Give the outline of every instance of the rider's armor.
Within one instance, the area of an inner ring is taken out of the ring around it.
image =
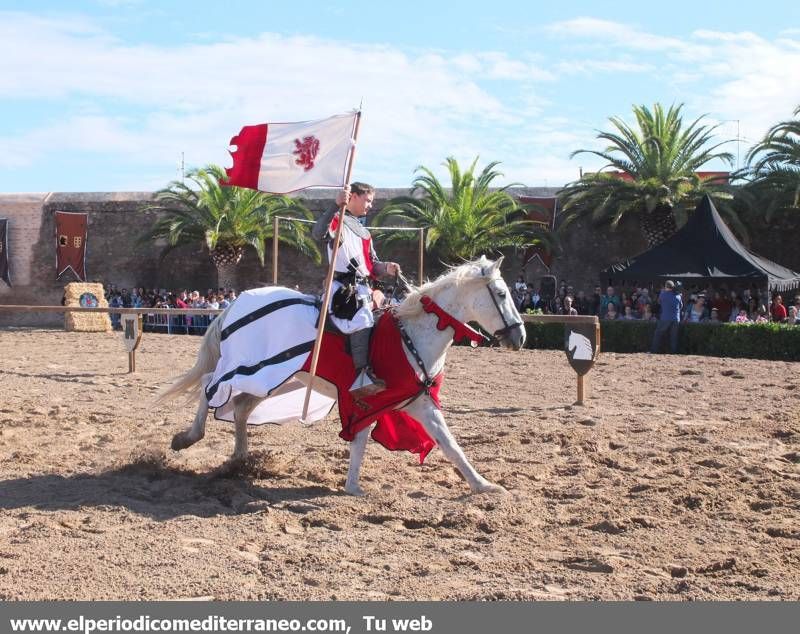
[[[369,340],[374,321],[372,309],[371,280],[386,274],[386,264],[378,259],[373,247],[371,233],[359,220],[346,212],[341,237],[341,242],[334,265],[334,274],[331,301],[329,308],[329,319],[341,332],[348,335],[351,353],[356,370],[360,371],[368,366]],[[338,223],[338,208],[334,207],[319,218],[312,231],[314,239],[326,241],[329,261]]]

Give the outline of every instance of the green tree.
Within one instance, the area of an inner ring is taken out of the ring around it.
[[[376,218],[376,224],[390,225],[399,222],[404,225],[425,228],[425,247],[427,251],[434,251],[446,262],[453,263],[469,259],[505,247],[521,248],[541,244],[549,248],[553,247],[550,232],[542,228],[527,217],[527,209],[519,204],[507,190],[514,185],[490,189],[492,182],[502,174],[494,169],[499,162],[490,162],[479,174],[475,174],[477,159],[463,172],[454,157],[448,157],[445,162],[450,178],[450,188],[446,189],[429,168],[420,166],[416,169],[410,196],[396,197],[389,201]],[[385,237],[387,242],[416,239],[414,235],[407,232],[399,232]]]
[[[312,214],[298,201],[285,196],[269,194],[246,188],[221,186],[227,177],[222,167],[210,165],[192,170],[185,175],[188,182],[173,181],[165,188],[155,193],[155,203],[147,209],[163,212],[142,240],[167,239],[167,245],[162,252],[162,258],[174,248],[185,245],[205,244],[218,274],[218,286],[227,288],[236,286],[236,269],[247,246],[253,247],[263,267],[265,258],[265,242],[273,237],[273,218],[277,215],[313,220]],[[300,222],[282,223],[279,240],[320,263],[321,256],[306,227]]]
[[[598,156],[608,162],[600,169],[613,168],[618,171],[588,173],[559,192],[562,212],[562,229],[579,217],[588,217],[598,224],[607,223],[614,229],[625,217],[634,216],[639,220],[641,232],[651,247],[662,242],[673,234],[695,207],[704,194],[710,195],[721,213],[741,236],[747,234],[731,203],[733,195],[730,185],[706,181],[699,178],[696,172],[715,158],[732,165],[732,153],[717,151],[725,142],[712,144],[713,131],[718,127],[701,125],[703,116],[685,126],[681,114],[682,104],[665,110],[658,102],[651,110],[644,106],[635,106],[633,110],[637,123],[636,127],[630,126],[616,116],[609,119],[616,131],[598,133],[597,138],[610,143],[603,151],[581,149],[572,153],[571,157],[584,153]]]
[[[773,125],[762,140],[748,152],[747,158],[748,168],[746,172],[750,181],[746,188],[753,196],[764,216],[766,221],[770,221],[775,211],[789,209],[800,210],[800,117]],[[795,117],[800,116],[800,106],[793,113]]]

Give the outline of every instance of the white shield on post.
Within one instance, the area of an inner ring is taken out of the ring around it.
[[[599,321],[595,320],[595,323],[565,323],[565,351],[570,364],[577,374],[577,399],[576,404],[583,405],[585,394],[585,376],[593,366],[597,356],[600,339],[600,330]]]
[[[135,351],[139,344],[142,336],[142,319],[141,315],[133,314],[122,314],[121,320],[124,342],[129,355],[129,373],[135,372]]]

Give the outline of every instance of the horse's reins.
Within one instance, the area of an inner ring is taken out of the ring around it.
[[[470,345],[475,348],[480,342],[489,341],[488,337],[452,316],[428,296],[423,295],[420,299],[423,309],[426,313],[437,315],[437,329],[442,331],[449,327],[453,328],[454,332],[453,340],[459,341],[466,338],[470,340]],[[423,361],[413,341],[405,330],[401,322],[398,318],[396,322],[402,338],[407,348],[422,372],[424,379],[423,384],[427,394],[436,381],[437,377],[430,377]],[[523,326],[522,322],[508,323],[494,294],[487,283],[487,289],[505,327],[494,332],[494,337],[502,336],[518,326]],[[411,290],[412,286],[399,270],[395,276],[395,282],[389,302],[391,303],[395,298],[399,284],[402,283],[406,290]]]
[[[499,314],[504,325],[504,328],[498,330],[493,333],[493,337],[499,337],[509,333],[513,329],[523,325],[522,321],[516,321],[509,324],[494,294],[489,287],[490,282],[487,286],[487,290]]]
[[[424,379],[423,384],[425,393],[429,395],[431,387],[435,385],[437,377],[430,378],[424,363],[417,349],[412,340],[404,328],[402,322],[398,319],[394,319],[400,333],[401,337],[407,348],[422,372]]]
[[[399,286],[401,283],[406,291],[410,290],[412,286],[408,280],[402,274],[398,267],[397,271],[395,275],[395,282],[392,288],[392,292],[389,301],[390,305],[396,298]]]
[[[488,341],[488,338],[468,326],[457,320],[424,295],[421,300],[427,313],[435,312],[439,318],[438,329],[443,330],[449,325],[453,327],[456,332],[454,339],[460,340],[464,338],[469,338],[473,347],[477,345],[482,341]],[[521,321],[508,322],[495,296],[490,287],[491,280],[486,288],[499,314],[504,327],[492,333],[495,339],[507,334],[512,330],[523,325]],[[389,303],[395,299],[400,282],[406,290],[412,290],[412,286],[398,269],[395,277],[395,281]],[[428,309],[428,305],[434,306],[433,310]],[[485,269],[481,269],[482,275],[485,275]],[[446,320],[443,327],[442,319]]]

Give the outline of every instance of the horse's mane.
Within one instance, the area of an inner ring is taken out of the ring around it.
[[[460,265],[454,266],[434,280],[429,281],[418,287],[411,285],[405,297],[401,303],[393,308],[393,312],[399,319],[413,317],[422,312],[421,296],[434,296],[443,288],[452,285],[459,286],[483,278],[485,271],[494,263],[483,256],[477,259]]]

